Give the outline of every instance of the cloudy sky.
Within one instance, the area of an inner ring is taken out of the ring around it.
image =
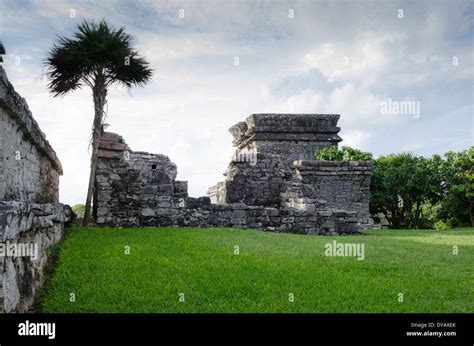
[[[340,113],[341,142],[378,155],[406,151],[422,155],[465,149],[473,145],[474,5],[472,1],[263,1],[110,1],[46,1],[0,0],[0,37],[7,51],[3,66],[16,90],[26,99],[35,117],[63,164],[64,175],[61,179],[61,201],[69,204],[84,203],[89,167],[88,143],[93,115],[91,91],[86,88],[57,100],[48,93],[41,63],[58,35],[70,36],[80,21],[105,19],[115,26],[123,26],[134,36],[137,49],[149,60],[155,72],[151,82],[146,88],[129,90],[119,87],[111,88],[108,98],[108,130],[122,134],[132,149],[167,154],[178,167],[178,179],[189,181],[190,196],[204,196],[208,187],[221,180],[232,152],[231,136],[226,129],[250,114],[259,112]],[[397,114],[395,107],[388,115],[382,110],[389,100],[419,106],[419,113]]]

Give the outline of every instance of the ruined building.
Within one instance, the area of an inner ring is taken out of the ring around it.
[[[71,217],[71,211],[69,207],[59,203],[59,177],[62,173],[61,163],[31,113],[26,102],[14,89],[8,80],[5,70],[0,65],[0,312],[25,312],[31,306],[36,292],[43,282],[43,273],[50,247],[59,241],[63,233],[64,225]],[[0,47],[0,52],[4,52],[3,47]]]
[[[293,164],[299,160],[308,160],[313,161],[315,152],[325,147],[336,145],[342,140],[337,134],[341,129],[336,126],[340,115],[318,114],[253,114],[248,117],[245,122],[239,122],[229,129],[234,138],[233,142],[236,152],[225,174],[226,180],[209,189],[208,194],[214,203],[244,203],[248,205],[259,205],[280,208],[281,202],[284,185],[293,181],[294,175]]]
[[[207,197],[191,198],[187,192],[187,182],[176,180],[177,167],[164,155],[132,151],[121,136],[111,133],[104,133],[100,145],[97,167],[94,203],[94,216],[97,224],[113,226],[175,226],[255,228],[273,231],[312,234],[348,234],[369,226],[369,193],[372,163],[365,161],[320,161],[314,159],[314,151],[336,144],[341,141],[337,124],[340,115],[318,114],[254,114],[229,129],[234,138],[233,143],[237,150],[225,174],[225,180],[210,188]]]

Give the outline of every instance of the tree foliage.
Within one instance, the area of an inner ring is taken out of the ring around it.
[[[368,160],[372,160],[372,154],[367,152],[363,152],[357,149],[352,148],[348,146],[342,146],[340,149],[336,146],[332,146],[330,147],[324,148],[320,150],[315,153],[315,159],[320,160],[340,161],[353,160],[362,160],[366,161]]]
[[[451,151],[446,153],[440,166],[444,181],[443,180],[444,197],[437,212],[438,219],[445,221],[453,227],[465,226],[469,224],[474,226],[474,146],[467,150],[456,152]]]
[[[138,56],[138,52],[132,48],[132,37],[124,31],[123,27],[116,29],[111,28],[105,20],[98,23],[83,21],[78,27],[72,38],[59,37],[51,49],[45,63],[49,80],[49,89],[56,97],[78,89],[83,85],[87,85],[92,88],[97,87],[98,81],[106,88],[114,83],[121,84],[129,88],[133,86],[144,86],[152,76],[152,71],[149,67],[149,63],[143,58]]]
[[[373,176],[371,182],[371,188],[370,205],[371,213],[382,213],[394,228],[419,228],[426,227],[426,219],[422,216],[426,215],[423,211],[423,205],[427,203],[434,205],[442,198],[442,179],[439,170],[439,156],[435,156],[431,158],[426,158],[414,155],[410,153],[401,153],[378,157],[374,162]]]
[[[444,156],[434,155],[430,158],[426,158],[407,153],[387,155],[377,158],[374,162],[374,170],[371,185],[370,207],[371,213],[383,213],[393,228],[427,228],[456,227],[473,225],[474,183],[474,148],[458,152],[448,152]]]

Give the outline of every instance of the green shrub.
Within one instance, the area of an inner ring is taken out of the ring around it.
[[[437,214],[437,218],[448,223],[453,227],[458,227],[474,225],[474,147],[470,147],[469,149],[458,152],[449,151],[444,156],[444,160],[441,160],[440,169],[443,179],[443,185],[444,195],[439,209]]]
[[[439,173],[439,156],[431,158],[426,158],[408,153],[381,156],[375,160],[371,182],[370,213],[383,213],[389,222],[392,228],[420,228],[431,227],[436,220],[433,217],[433,208],[442,197],[442,178]]]
[[[437,230],[449,230],[451,228],[449,224],[445,222],[440,220],[440,221],[435,222],[433,227]]]
[[[75,214],[76,214],[78,218],[83,218],[84,216],[85,209],[85,205],[83,204],[78,204],[71,207],[71,208]]]
[[[339,161],[360,160],[367,161],[372,160],[372,154],[368,152],[363,152],[357,149],[346,146],[342,146],[340,149],[336,146],[332,146],[330,147],[324,148],[318,151],[314,155],[315,159],[320,160]]]

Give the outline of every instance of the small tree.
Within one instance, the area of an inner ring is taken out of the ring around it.
[[[393,228],[418,228],[423,227],[423,223],[421,219],[423,205],[427,203],[436,204],[442,197],[442,177],[440,173],[440,157],[436,155],[431,158],[425,158],[408,153],[402,153],[382,156],[374,160],[374,166],[371,184],[370,211],[374,214],[383,213]]]
[[[441,164],[441,170],[444,184],[445,196],[441,202],[441,207],[438,213],[438,217],[442,220],[448,222],[449,226],[456,227],[469,225],[474,226],[474,146],[467,150],[456,152],[450,151],[445,154],[444,159]]]
[[[87,226],[90,214],[90,209],[94,186],[95,171],[98,148],[105,116],[104,109],[106,101],[108,87],[115,83],[121,84],[129,88],[136,86],[144,86],[151,78],[152,72],[147,61],[138,56],[138,52],[132,48],[132,37],[126,33],[124,28],[112,29],[104,19],[98,24],[91,22],[83,21],[78,27],[72,38],[60,37],[50,51],[45,63],[49,80],[48,86],[54,97],[61,96],[85,86],[89,86],[92,90],[95,114],[92,129],[91,144],[92,148],[90,172],[83,224]]]

